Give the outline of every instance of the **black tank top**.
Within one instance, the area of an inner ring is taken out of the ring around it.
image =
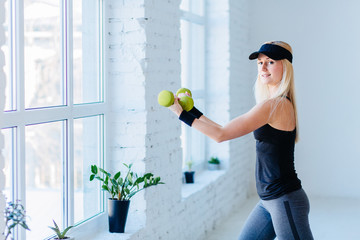
[[[297,176],[294,165],[294,149],[295,145],[296,129],[292,131],[284,131],[276,129],[267,124],[254,131],[254,136],[256,140],[256,153],[257,157],[256,166],[256,185],[258,194],[262,200],[267,200],[274,199],[301,188],[301,182]]]

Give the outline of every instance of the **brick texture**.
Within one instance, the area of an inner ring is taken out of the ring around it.
[[[112,104],[110,120],[110,129],[111,166],[116,168],[120,161],[134,161],[141,170],[151,171],[156,175],[160,175],[166,184],[147,190],[143,199],[131,205],[135,208],[141,201],[146,200],[146,227],[131,235],[130,239],[202,239],[246,199],[252,177],[253,145],[252,136],[219,144],[211,140],[207,142],[208,157],[215,153],[225,160],[226,173],[213,183],[184,199],[181,195],[182,183],[182,154],[180,137],[181,131],[181,124],[173,114],[157,104],[157,94],[164,89],[173,90],[179,88],[181,83],[180,47],[181,49],[179,0],[169,1],[122,1],[112,0],[107,7],[109,19],[107,25],[107,63],[106,72],[110,86],[110,100]],[[221,124],[226,124],[229,120],[248,110],[253,103],[251,77],[248,70],[247,49],[248,32],[247,25],[247,1],[221,1],[211,0],[209,4],[209,24],[207,56],[209,96],[207,96],[208,108],[203,111],[208,116]]]

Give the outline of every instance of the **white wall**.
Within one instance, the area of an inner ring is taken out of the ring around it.
[[[316,1],[289,1],[285,0],[271,1],[257,0],[251,1],[251,47],[256,51],[263,42],[270,40],[282,40],[291,44],[294,52],[294,65],[301,139],[296,148],[296,164],[299,175],[302,180],[305,190],[311,195],[351,197],[360,198],[360,171],[360,113],[359,109],[360,97],[360,77],[359,72],[360,60],[357,56],[360,52],[360,33],[359,28],[360,16],[357,12],[360,8],[360,2],[355,0],[345,1],[328,0]]]
[[[210,181],[193,185],[192,193],[184,196],[182,180],[182,152],[180,139],[181,124],[175,115],[157,103],[157,96],[160,91],[165,89],[174,91],[181,86],[180,47],[181,49],[179,0],[159,1],[130,0],[126,1],[108,0],[106,6],[106,76],[110,87],[109,98],[111,105],[109,120],[110,132],[108,138],[109,153],[107,157],[110,161],[108,168],[119,169],[122,161],[135,162],[135,169],[150,171],[156,175],[160,175],[166,184],[149,189],[145,193],[143,198],[134,197],[131,208],[135,208],[146,201],[146,223],[142,229],[133,233],[129,239],[200,239],[217,225],[246,200],[251,179],[255,177],[249,166],[253,166],[253,150],[252,135],[231,143],[223,143],[209,148],[230,159],[226,159],[231,167],[214,181],[215,174],[209,176]],[[208,76],[212,91],[211,102],[216,101],[211,108],[203,110],[205,114],[212,116],[223,125],[233,116],[238,115],[251,107],[254,98],[246,98],[252,93],[252,81],[248,79],[249,73],[246,59],[248,35],[248,28],[245,23],[239,29],[237,23],[247,22],[246,0],[238,1],[225,1],[211,0],[210,18],[211,26],[216,26],[208,33],[211,38],[207,53],[210,57],[208,65],[212,72]],[[101,238],[102,239],[115,239],[114,235]],[[130,208],[129,221],[134,217]],[[233,51],[242,55],[233,57]],[[228,107],[232,105],[236,105],[232,110]]]

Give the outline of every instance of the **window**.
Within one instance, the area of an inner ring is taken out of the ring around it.
[[[196,107],[201,111],[205,111],[205,90],[206,86],[205,77],[205,28],[206,24],[205,17],[205,0],[192,1],[188,0],[182,0],[181,6],[180,6],[182,14],[181,21],[181,39],[182,43],[181,56],[181,61],[182,73],[181,71],[182,86],[191,89]],[[205,136],[200,133],[182,125],[182,129],[183,159],[184,163],[190,160],[193,161],[195,169],[202,169],[205,158],[206,158],[205,149]]]
[[[4,70],[6,75],[6,104],[1,128],[5,144],[3,153],[5,160],[5,175],[6,179],[5,194],[8,201],[20,200],[25,206],[31,231],[19,230],[14,239],[28,240],[49,238],[53,233],[48,227],[54,218],[61,228],[82,223],[104,211],[104,198],[99,185],[89,181],[90,164],[104,165],[104,156],[105,122],[107,115],[107,103],[105,99],[105,84],[102,75],[102,11],[101,0],[69,0],[65,1],[41,0],[24,0],[22,1],[6,1],[6,14],[5,29],[6,43],[1,50],[5,53],[6,63]]]

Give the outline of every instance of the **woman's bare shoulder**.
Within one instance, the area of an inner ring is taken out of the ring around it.
[[[295,128],[296,122],[295,115],[295,111],[293,105],[288,99],[284,98],[279,101],[280,100],[275,100],[271,101],[272,108],[269,121],[269,124],[274,127],[283,130],[292,130]]]

